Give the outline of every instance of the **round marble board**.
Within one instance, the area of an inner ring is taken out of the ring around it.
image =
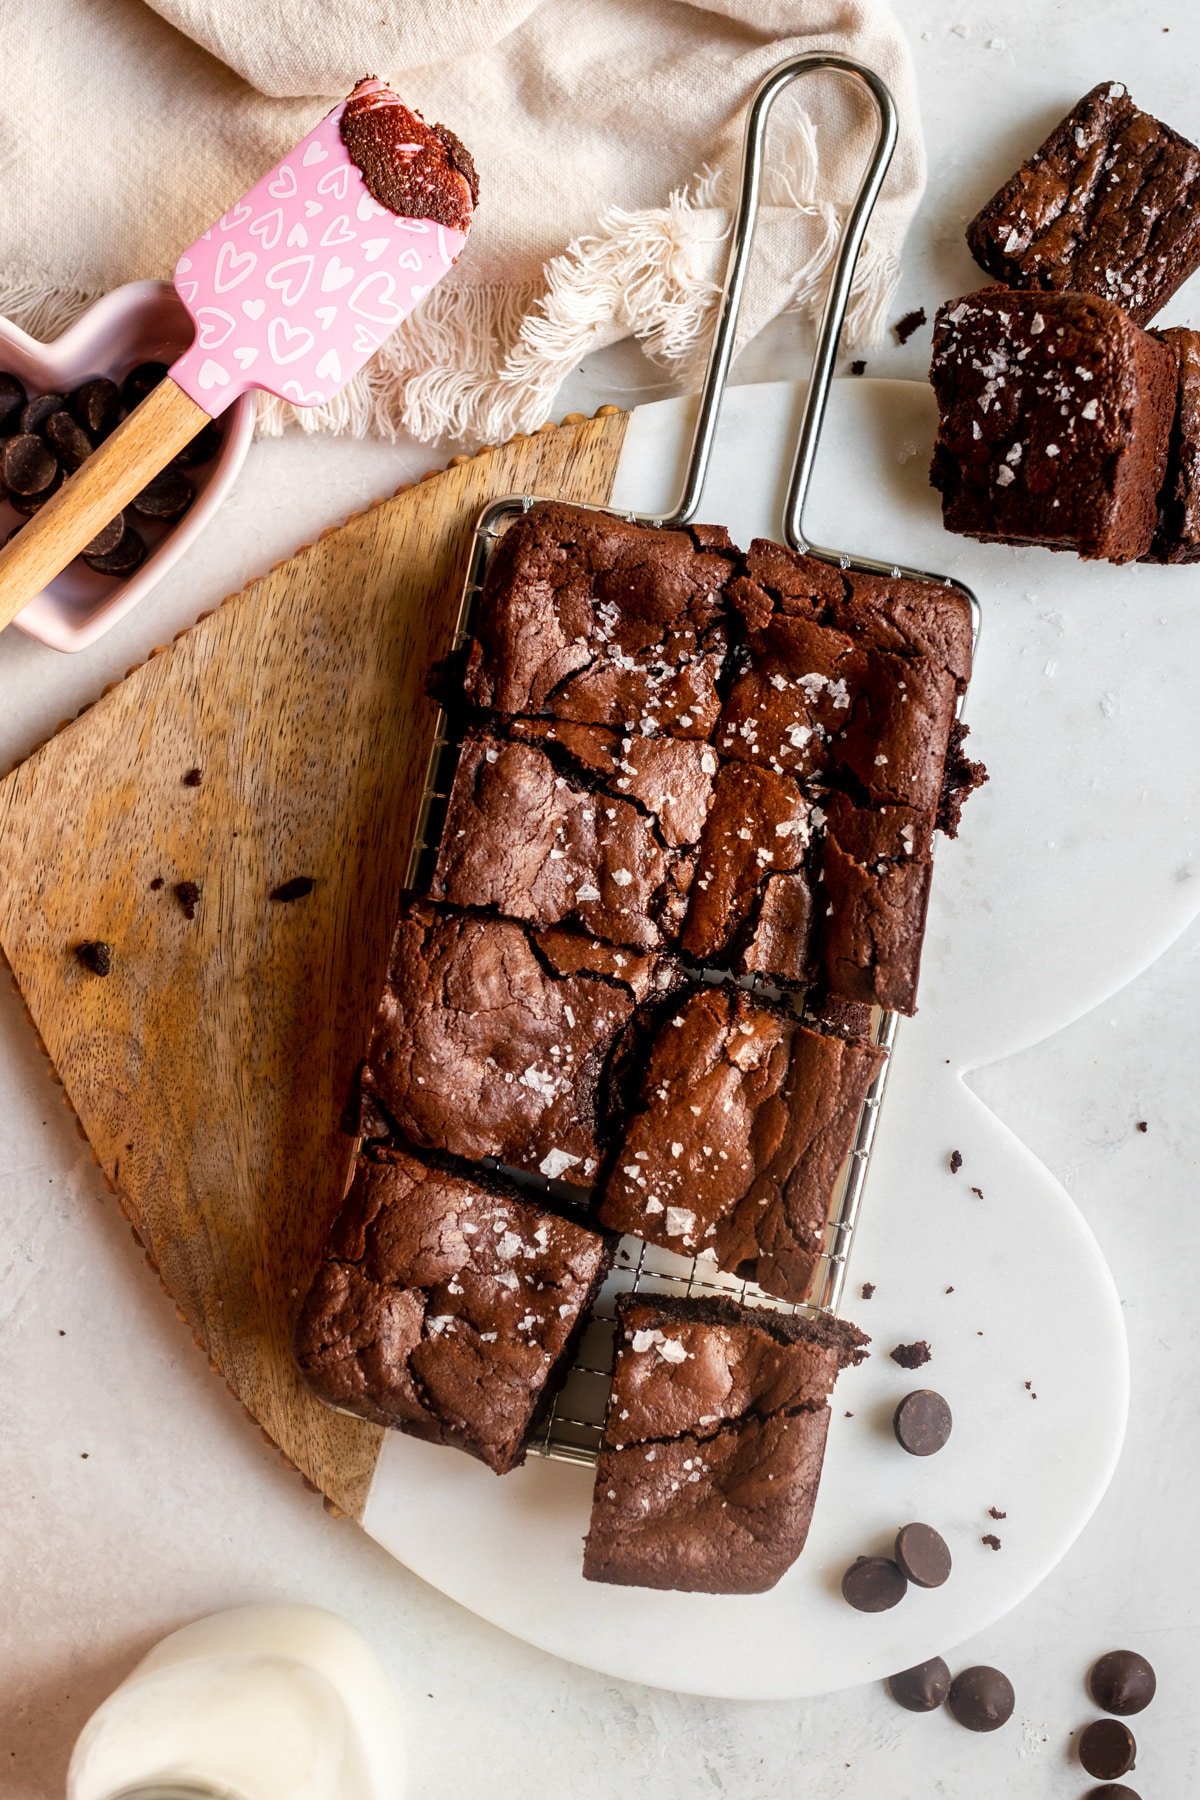
[[[1055,1032],[1132,979],[1188,924],[1198,905],[1191,848],[1200,791],[1188,673],[1200,659],[1197,578],[1182,570],[1084,564],[1073,557],[979,545],[945,535],[926,475],[934,425],[931,394],[920,384],[847,379],[835,385],[806,527],[823,544],[958,576],[979,594],[985,619],[967,716],[993,780],[968,806],[961,838],[940,850],[925,950],[920,1016],[901,1027],[854,1253],[847,1310],[874,1337],[875,1355],[839,1382],[814,1527],[800,1561],[772,1592],[751,1598],[669,1594],[586,1584],[579,1568],[591,1492],[590,1470],[537,1459],[501,1482],[473,1463],[390,1433],[378,1462],[362,1523],[392,1554],[468,1608],[533,1644],[614,1676],[729,1698],[794,1698],[863,1682],[949,1649],[1017,1604],[1060,1560],[1100,1501],[1121,1450],[1129,1369],[1116,1285],[1085,1222],[1065,1191],[971,1092],[970,1071]],[[776,532],[800,397],[791,383],[731,389],[701,517],[726,523],[739,543]],[[840,1573],[857,1554],[888,1552],[896,1527],[915,1518],[937,1525],[956,1559],[951,1581],[876,1617],[854,1613],[839,1597]],[[613,502],[645,510],[669,503],[689,420],[685,402],[639,408],[628,426]],[[940,1456],[914,1460],[898,1450],[889,1423],[898,1397],[928,1383],[951,1401],[956,1429]],[[892,1346],[918,1337],[930,1341],[933,1362],[913,1376],[889,1359]],[[877,1284],[869,1304],[858,1297],[863,1280]]]

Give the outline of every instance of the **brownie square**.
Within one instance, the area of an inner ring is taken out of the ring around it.
[[[921,810],[903,807],[859,808],[842,795],[830,795],[824,804],[824,828],[818,848],[818,902],[814,924],[814,969],[823,991],[849,1002],[910,1014],[914,1012],[932,873],[932,817]]]
[[[957,705],[971,673],[972,625],[968,602],[958,590],[935,583],[833,568],[818,559],[757,539],[746,558],[746,575],[731,585],[731,601],[746,623],[746,640],[714,739],[721,755],[851,787],[861,799],[921,807],[936,806]]]
[[[639,1002],[660,993],[675,977],[670,961],[608,946],[558,930],[534,932],[518,923],[412,902],[401,914],[362,1083],[410,1143],[467,1159],[486,1158],[586,1187],[596,1174],[606,1127],[610,1079]]]
[[[516,721],[517,734],[482,727],[468,732],[460,754],[430,893],[436,900],[497,908],[502,914],[538,925],[572,924],[607,941],[642,949],[659,949],[676,938],[683,920],[695,862],[696,840],[707,806],[717,759],[707,746],[683,740],[622,738],[601,728]]]
[[[790,1012],[754,999],[740,988],[726,985],[694,989],[655,1033],[632,1111],[606,1183],[600,1211],[601,1223],[687,1256],[700,1256],[788,1301],[802,1302],[810,1290],[822,1248],[829,1207],[843,1163],[854,1142],[863,1100],[884,1059],[877,1047],[808,1029]]]
[[[1091,295],[987,289],[941,307],[936,319],[931,375],[939,407],[939,426],[930,479],[941,492],[946,528],[987,541],[1040,545],[1121,563],[1144,556],[1154,535],[1177,385],[1175,359],[1163,344],[1142,330],[1114,303]]]
[[[718,709],[717,683],[728,649],[722,596],[737,556],[723,528],[654,529],[603,513],[556,502],[536,504],[506,531],[490,559],[479,603],[475,638],[469,648],[465,684],[468,701],[499,712],[613,726],[640,735],[666,735],[703,739],[710,734]]]
[[[1166,563],[1189,563],[1200,561],[1200,332],[1179,328],[1163,331],[1159,337],[1175,358],[1177,381],[1175,414],[1170,436],[1165,479],[1158,499],[1158,525],[1147,560]]]
[[[528,1438],[548,1386],[568,1365],[578,1333],[611,1263],[612,1241],[547,1209],[507,1183],[431,1164],[397,1147],[372,1146],[358,1161],[352,1187],[335,1222],[296,1327],[294,1345],[301,1372],[321,1399],[433,1443],[457,1446],[502,1474],[523,1462]]]
[[[729,1301],[635,1295],[618,1300],[615,1363],[584,1556],[584,1574],[590,1580],[661,1589],[714,1593],[754,1593],[773,1588],[804,1548],[818,1489],[830,1414],[828,1401],[840,1369],[864,1358],[869,1340],[850,1323],[741,1307]]]
[[[1139,109],[1121,83],[1101,83],[1084,96],[967,227],[967,243],[977,262],[998,280],[1017,288],[1084,291],[1119,304],[1136,322],[1145,326],[1200,263],[1200,150],[1165,124]]]

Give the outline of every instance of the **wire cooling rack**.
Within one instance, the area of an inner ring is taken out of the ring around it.
[[[895,103],[878,75],[846,58],[818,52],[790,59],[767,75],[751,103],[744,146],[740,195],[731,231],[729,259],[679,503],[669,515],[618,514],[634,522],[657,527],[685,527],[695,516],[708,468],[729,367],[758,199],[766,118],[775,98],[796,76],[823,70],[854,80],[874,101],[880,122],[875,148],[845,225],[817,338],[786,503],[783,536],[789,546],[847,570],[935,583],[961,592],[970,605],[976,640],[980,621],[978,602],[961,583],[924,571],[849,555],[810,544],[803,532],[803,513],[859,248],[897,138]],[[610,1383],[616,1298],[623,1292],[728,1295],[747,1304],[795,1313],[836,1314],[840,1309],[890,1062],[889,1055],[865,1098],[854,1141],[831,1200],[825,1243],[810,1296],[801,1306],[782,1302],[754,1284],[723,1273],[708,1259],[683,1257],[630,1236],[619,1240],[614,1266],[587,1321],[572,1367],[532,1437],[530,1453],[586,1465],[596,1461]],[[438,720],[406,885],[418,892],[427,892],[466,720],[443,709]],[[487,507],[475,527],[454,644],[460,652],[467,641],[488,563],[499,537],[537,497],[512,495]],[[578,1205],[578,1193],[528,1173],[505,1170],[527,1190],[546,1192],[556,1205]],[[874,1043],[890,1053],[899,1024],[896,1014],[874,1011],[869,1032]],[[805,1018],[803,1003],[750,977],[738,984],[783,1000]]]

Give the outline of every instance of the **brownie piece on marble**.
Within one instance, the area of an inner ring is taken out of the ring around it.
[[[1120,305],[1137,324],[1146,325],[1200,263],[1200,149],[1159,120],[1138,109],[1123,84],[1106,81],[1086,94],[968,225],[967,242],[976,261],[996,279],[1014,288],[1087,292]]]
[[[666,735],[700,739],[709,736],[719,708],[717,685],[727,654],[724,589],[735,567],[736,553],[724,528],[700,526],[671,530],[639,525],[607,513],[556,502],[536,503],[505,532],[488,565],[467,661],[465,695],[475,705],[505,714],[537,716],[616,727],[638,735]]]
[[[788,1301],[802,1302],[810,1290],[823,1247],[824,1229],[842,1165],[854,1142],[862,1105],[884,1057],[873,1045],[809,1029],[792,1012],[757,1000],[733,985],[696,988],[658,1025],[645,1060],[641,1081],[605,1186],[599,1215],[602,1223],[686,1256],[700,1256]]]
[[[1158,521],[1154,539],[1146,560],[1164,563],[1192,563],[1200,561],[1200,332],[1176,327],[1157,334],[1176,359],[1177,382],[1175,413],[1169,443],[1165,478],[1158,499]]]
[[[863,1360],[870,1340],[848,1322],[741,1307],[729,1300],[632,1295],[618,1300],[615,1363],[584,1557],[584,1574],[590,1580],[660,1589],[715,1593],[754,1593],[773,1588],[804,1548],[819,1485],[830,1414],[828,1402],[840,1370]]]
[[[620,949],[558,929],[536,932],[517,922],[414,902],[402,911],[361,1084],[411,1144],[467,1159],[486,1158],[586,1187],[595,1177],[608,1127],[612,1069],[620,1060],[639,1003],[661,995],[676,979],[671,960]]]
[[[468,1451],[501,1475],[519,1464],[546,1393],[566,1370],[590,1306],[611,1265],[612,1240],[539,1204],[534,1197],[495,1177],[424,1160],[401,1148],[373,1145],[360,1156],[350,1191],[337,1217],[295,1329],[294,1346],[301,1373],[322,1400],[419,1438]]]
[[[1038,545],[1120,563],[1144,557],[1154,536],[1177,386],[1175,357],[1162,342],[1142,330],[1113,302],[1089,294],[1026,292],[992,288],[946,304],[937,314],[931,375],[939,410],[939,428],[931,470],[932,484],[940,490],[946,528],[987,541]]]
[[[430,892],[435,900],[485,907],[541,927],[568,923],[607,941],[649,951],[676,940],[686,911],[700,830],[711,792],[716,757],[706,745],[678,739],[631,739],[597,727],[514,721],[517,732],[482,727],[469,730],[461,749]]]

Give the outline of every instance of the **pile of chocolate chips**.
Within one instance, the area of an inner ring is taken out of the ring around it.
[[[84,462],[130,410],[134,409],[167,374],[167,364],[145,361],[130,369],[120,384],[102,375],[85,381],[68,394],[43,393],[31,397],[17,377],[0,371],[0,494],[22,518],[7,535],[10,539]],[[81,559],[96,572],[120,578],[133,573],[147,557],[145,526],[171,526],[187,512],[196,496],[186,470],[209,462],[220,447],[220,431],[211,423],[131,502],[129,509],[138,525],[119,512],[85,548]]]

